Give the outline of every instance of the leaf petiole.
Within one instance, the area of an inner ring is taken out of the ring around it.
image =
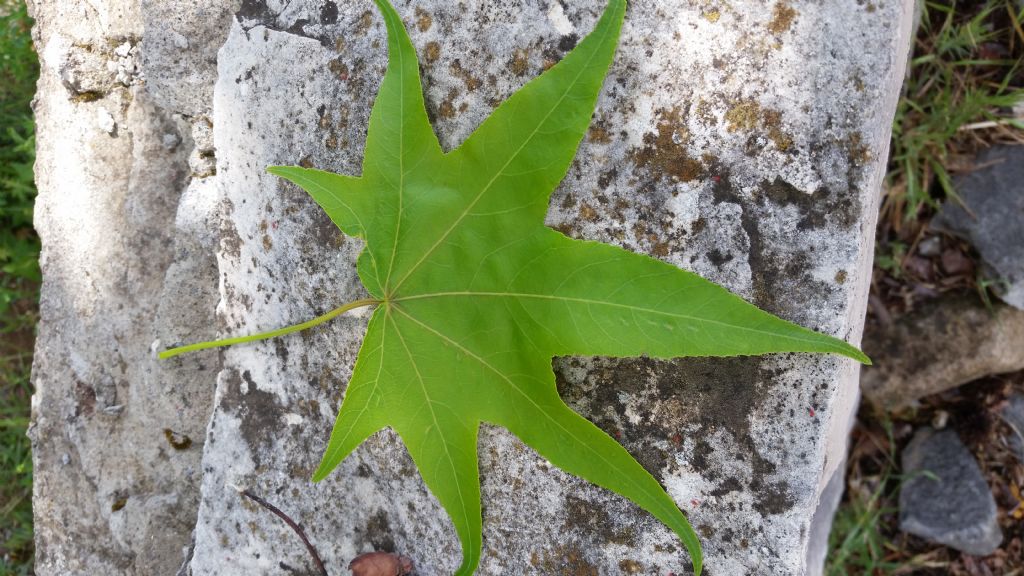
[[[258,334],[197,343],[166,350],[158,354],[158,358],[162,360],[174,357],[185,353],[207,349],[228,346],[273,338],[308,329],[329,321],[346,312],[359,308],[379,304],[382,300],[374,299],[360,299],[343,305],[311,320],[298,324]]]

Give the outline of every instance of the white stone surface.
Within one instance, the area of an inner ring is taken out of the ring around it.
[[[304,320],[363,294],[353,270],[360,243],[342,236],[304,193],[263,173],[268,164],[300,162],[353,175],[359,171],[369,109],[386,63],[383,26],[370,2],[225,0],[205,3],[199,16],[191,3],[106,0],[77,3],[35,0],[44,65],[40,96],[40,228],[44,241],[44,294],[35,419],[40,574],[166,574],[195,524],[194,547],[186,571],[198,575],[273,574],[309,564],[303,546],[276,518],[240,499],[229,484],[251,488],[300,520],[334,574],[359,552],[394,549],[413,558],[421,575],[449,574],[460,558],[454,532],[394,434],[378,433],[323,483],[308,482],[326,441],[365,327],[365,317],[348,316],[305,334],[157,364],[149,348],[261,330]],[[772,312],[857,343],[860,334],[870,270],[874,217],[894,106],[908,47],[910,3],[703,3],[674,0],[637,0],[629,5],[620,48],[578,158],[552,199],[548,223],[572,236],[610,242],[653,255],[713,279]],[[572,406],[617,437],[668,489],[703,536],[709,575],[818,573],[821,556],[810,545],[820,495],[839,468],[857,392],[857,366],[832,356],[782,355],[762,358],[666,361],[556,358],[560,389]],[[629,502],[554,469],[502,429],[486,428],[481,438],[486,553],[479,574],[582,574],[688,573],[689,561],[670,532]],[[428,109],[443,147],[455,147],[502,100],[563,55],[596,22],[603,0],[487,2],[396,1],[421,56]],[[74,413],[75,378],[95,387],[95,366],[118,366],[126,406],[115,427]],[[169,452],[158,413],[185,393],[189,399],[188,428],[195,448]],[[95,108],[115,110],[114,136],[96,127]],[[98,457],[78,458],[90,437],[104,438]],[[111,513],[109,499],[119,489],[130,493],[124,509]],[[131,88],[122,87],[109,61],[124,75],[139,62]],[[120,362],[111,362],[104,338],[120,338]],[[71,481],[90,477],[84,509]],[[143,537],[154,524],[168,527],[161,540]],[[173,160],[177,180],[154,172]],[[145,261],[145,275],[118,272]],[[114,52],[128,41],[130,63]],[[104,171],[148,176],[113,178]],[[103,49],[84,50],[82,37]]]

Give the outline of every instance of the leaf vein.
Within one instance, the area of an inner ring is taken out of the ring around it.
[[[613,469],[624,478],[628,478],[635,488],[656,503],[663,513],[667,516],[672,516],[680,512],[673,506],[670,510],[654,495],[644,485],[633,482],[632,477],[594,448],[588,443],[583,441],[570,431],[557,419],[506,375],[489,363],[483,358],[453,339],[422,322],[400,308],[395,308],[398,312],[416,324],[459,349],[505,381],[509,387],[524,398],[531,404],[557,428],[576,443],[580,447],[593,454],[606,465]],[[568,407],[564,408],[571,411]]]

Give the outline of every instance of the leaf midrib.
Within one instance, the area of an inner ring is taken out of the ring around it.
[[[388,266],[387,276],[384,283],[384,293],[387,295],[396,255],[401,234],[401,225],[404,214],[404,192],[406,174],[404,170],[405,156],[404,140],[406,125],[404,120],[405,102],[405,91],[404,52],[401,46],[401,40],[396,40],[398,61],[399,79],[399,114],[402,115],[402,120],[399,124],[399,154],[398,213],[396,221],[395,233],[392,252]],[[394,31],[388,30],[389,36],[398,36]],[[391,26],[395,26],[395,22],[391,22]]]
[[[369,398],[373,398],[379,390],[381,374],[383,373],[385,350],[384,346],[387,329],[387,322],[385,321],[381,328],[380,342],[375,351],[379,351],[380,356],[376,374],[372,382],[372,387],[368,395],[368,400],[363,405],[340,441],[336,443],[334,448],[327,451],[323,459],[325,461],[332,460],[337,457],[338,452],[342,450],[350,435],[369,408]]]
[[[444,292],[421,294],[397,298],[392,301],[396,303],[406,301],[445,297],[494,297],[527,298],[541,299],[620,308],[636,312],[648,313],[716,325],[732,329],[736,329],[755,334],[825,346],[837,350],[844,350],[843,347],[822,340],[786,335],[781,335],[768,330],[761,330],[740,324],[734,324],[708,318],[675,313],[648,308],[600,300],[574,297],[558,296],[547,294],[509,292],[464,291]]]
[[[558,100],[548,111],[543,118],[535,127],[530,134],[504,164],[470,203],[460,214],[452,224],[396,284],[394,288],[389,290],[385,285],[385,294],[389,295],[397,293],[399,289],[462,222],[472,209],[503,174],[506,168],[517,158],[545,124],[554,112],[576,85],[585,72],[589,69],[590,65],[600,52],[600,50],[595,50],[586,61],[586,66],[582,67],[573,80],[566,88],[560,96]],[[461,150],[461,146],[444,156],[455,156]],[[603,42],[610,31],[606,28],[599,40]],[[395,246],[397,250],[397,232]],[[388,273],[390,279],[391,269]],[[468,138],[472,139],[473,135]]]
[[[471,549],[476,550],[476,543],[472,541],[473,535],[472,526],[465,524],[470,516],[467,508],[460,481],[460,476],[449,449],[449,444],[445,437],[444,428],[440,425],[434,406],[434,402],[431,398],[419,368],[404,338],[398,325],[391,316],[391,309],[401,312],[397,307],[389,306],[385,309],[385,320],[390,321],[416,375],[422,394],[430,412],[433,424],[437,430],[451,471],[462,512],[462,527],[471,540]],[[472,558],[473,553],[466,555]]]
[[[460,350],[500,377],[516,392],[530,403],[552,423],[570,437],[577,444],[596,456],[606,465],[623,475],[624,478],[630,478],[629,474],[624,472],[615,463],[610,461],[588,443],[581,440],[552,416],[528,394],[523,391],[517,384],[501,371],[489,363],[483,358],[458,342],[412,316],[399,307],[395,306],[395,310],[422,328],[426,330]],[[668,512],[665,517],[670,517],[675,513],[680,513],[674,503],[670,511],[664,504],[644,486],[631,481],[638,490],[658,504],[663,513]],[[397,323],[394,330],[399,331]]]

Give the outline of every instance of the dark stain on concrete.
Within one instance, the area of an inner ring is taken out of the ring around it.
[[[799,215],[797,229],[802,232],[836,225],[848,229],[856,225],[861,211],[861,202],[854,191],[839,192],[823,188],[808,195],[780,178],[762,184],[759,189],[748,195],[739,193],[732,187],[727,169],[715,166],[716,178],[712,191],[714,203],[729,202],[741,205],[741,225],[749,240],[747,256],[752,275],[752,303],[776,315],[799,321],[798,316],[808,303],[794,302],[794,294],[818,298],[826,297],[836,289],[835,285],[817,280],[812,276],[813,254],[805,252],[785,252],[769,249],[759,226],[765,215],[777,212],[779,206],[792,206],[797,208]]]
[[[334,0],[325,0],[324,4],[321,8],[320,13],[320,22],[323,24],[334,24],[338,21],[339,11],[337,4]]]
[[[572,33],[561,37],[559,41],[558,48],[564,52],[568,52],[575,48],[579,40],[579,35]]]
[[[225,380],[226,387],[221,405],[225,412],[239,418],[241,435],[250,449],[257,469],[261,464],[260,450],[271,443],[271,438],[281,430],[281,418],[283,410],[277,401],[276,395],[258,389],[249,371],[241,372],[232,368],[228,373]],[[242,381],[247,383],[248,389],[244,394],[242,391]]]
[[[280,14],[273,11],[269,6],[266,0],[242,0],[235,14],[236,19],[247,34],[255,28],[261,26],[268,30],[287,33],[316,40],[326,47],[334,48],[338,45],[337,40],[339,34],[333,29],[339,18],[339,9],[335,0],[325,0],[317,15],[318,22],[315,23],[306,18],[300,18],[291,23],[288,27],[284,27],[279,21]]]
[[[691,358],[669,361],[642,358],[620,360],[592,375],[593,384],[584,385],[586,389],[572,384],[556,372],[560,395],[623,444],[642,466],[657,477],[661,471],[676,465],[671,456],[656,446],[666,442],[679,444],[683,432],[695,441],[690,464],[709,480],[718,484],[715,493],[723,495],[744,489],[756,495],[755,509],[764,515],[783,513],[795,504],[785,483],[769,480],[777,471],[776,463],[764,457],[754,441],[750,427],[750,414],[765,402],[776,374],[764,366],[760,357],[738,357],[734,358]],[[726,476],[713,468],[712,445],[704,439],[712,436],[717,431],[725,431],[732,435],[738,451],[730,457],[747,463],[752,471],[749,477]],[[625,416],[626,406],[621,399],[622,393],[639,398],[657,398],[649,412],[642,415],[638,424],[633,424]],[[609,413],[609,408],[614,417],[600,416]]]
[[[618,527],[612,519],[604,505],[594,503],[574,495],[569,495],[565,502],[566,518],[564,526],[566,530],[580,529],[589,534],[596,534],[604,542],[612,543],[634,547],[636,536],[632,529],[628,527],[619,531]]]
[[[94,415],[97,401],[95,389],[82,381],[76,379],[75,386],[75,393],[76,401],[75,416],[81,417],[82,416],[89,417]]]
[[[801,230],[810,230],[823,227],[831,222],[848,229],[856,224],[861,210],[859,199],[853,194],[839,194],[824,188],[818,190],[811,194],[804,193],[781,178],[776,178],[773,182],[763,184],[763,189],[769,199],[780,205],[799,207],[802,216],[797,228]]]
[[[535,553],[531,556],[530,564],[537,569],[537,574],[544,574],[574,576],[598,576],[599,572],[597,565],[590,561],[582,548],[575,544],[555,544],[549,549],[543,550],[543,558]]]
[[[363,538],[369,543],[373,550],[391,553],[395,553],[395,542],[393,537],[393,533],[387,513],[382,509],[378,509],[368,520],[363,531]]]

